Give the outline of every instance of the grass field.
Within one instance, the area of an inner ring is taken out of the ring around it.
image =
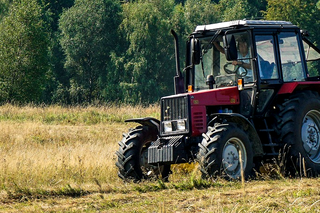
[[[131,123],[124,123],[124,119],[149,116],[159,118],[159,106],[151,106],[146,108],[129,106],[125,107],[112,106],[104,107],[79,107],[65,108],[53,106],[34,107],[30,106],[20,107],[5,105],[0,107],[0,212],[320,212],[320,178],[298,178],[294,179],[282,178],[280,174],[273,178],[266,174],[257,179],[243,183],[236,181],[231,182],[220,179],[210,180],[201,180],[197,165],[191,164],[175,166],[169,183],[164,183],[160,180],[153,182],[132,183],[124,182],[117,177],[116,161],[115,152],[118,148],[117,142],[121,139],[123,133],[136,125]]]

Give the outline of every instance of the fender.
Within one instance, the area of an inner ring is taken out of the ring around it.
[[[247,133],[248,133],[250,141],[252,141],[253,145],[254,156],[263,156],[263,149],[261,141],[255,128],[253,125],[247,118],[240,114],[234,113],[214,113],[213,116],[214,118],[208,122],[208,126],[212,126],[216,122],[221,122],[227,120],[225,121],[231,122],[236,124],[241,128]]]
[[[159,134],[160,130],[160,121],[157,119],[150,117],[146,117],[144,118],[140,118],[128,119],[124,121],[127,122],[131,122],[138,123],[144,126],[149,126],[147,127],[155,128],[158,132]]]

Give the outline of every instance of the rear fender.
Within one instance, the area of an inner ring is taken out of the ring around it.
[[[154,118],[148,117],[144,118],[140,118],[130,119],[125,120],[125,122],[132,122],[141,124],[141,125],[150,127],[156,129],[159,134],[160,130],[160,121]]]
[[[219,123],[230,122],[234,123],[239,127],[243,129],[248,135],[250,140],[253,144],[254,157],[255,156],[263,156],[263,149],[261,141],[255,128],[253,125],[247,118],[240,114],[232,113],[217,113],[213,114],[213,118],[214,117],[208,124],[208,126],[214,126],[214,123]]]

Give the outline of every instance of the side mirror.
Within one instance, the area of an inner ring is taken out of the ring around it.
[[[191,56],[192,64],[196,64],[195,65],[200,63],[201,53],[201,48],[200,41],[198,39],[194,38],[192,38],[191,41]]]
[[[228,61],[232,61],[237,60],[238,56],[237,57],[237,52],[236,41],[234,35],[226,35],[223,37],[224,49],[226,58]]]
[[[284,40],[282,38],[280,39],[279,40],[279,44],[284,44]]]

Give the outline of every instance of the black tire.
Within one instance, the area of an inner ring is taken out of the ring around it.
[[[275,116],[276,120],[275,127],[276,133],[276,137],[282,149],[287,148],[288,152],[284,154],[286,159],[285,169],[285,173],[291,175],[299,174],[302,175],[306,173],[307,176],[315,176],[320,174],[320,100],[319,93],[312,91],[304,91],[290,96],[284,103],[277,105],[277,112]]]
[[[227,179],[241,179],[241,170],[240,157],[239,150],[241,150],[243,170],[244,172],[244,177],[247,178],[253,174],[253,152],[252,145],[247,134],[243,130],[232,123],[228,123],[226,124],[217,124],[213,127],[208,127],[208,130],[206,134],[203,134],[203,139],[199,146],[199,152],[197,157],[203,177],[207,178],[210,177],[222,176]]]
[[[135,182],[139,181],[143,179],[156,179],[161,178],[165,181],[168,181],[168,178],[170,170],[170,165],[162,165],[156,166],[148,164],[148,147],[150,146],[151,142],[157,140],[158,131],[152,128],[145,126],[139,126],[125,134],[124,133],[123,139],[119,143],[119,149],[116,153],[118,160],[115,165],[119,168],[118,176],[124,180],[128,181],[131,180]]]

